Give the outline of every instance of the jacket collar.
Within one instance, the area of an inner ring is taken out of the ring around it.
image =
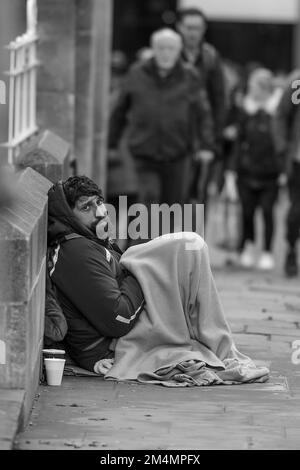
[[[161,77],[160,75],[154,58],[149,59],[143,63],[143,69],[150,75],[156,78],[157,80],[162,82],[170,80],[177,77],[181,77],[182,72],[183,68],[182,66],[181,59],[179,59],[175,65],[165,77]]]

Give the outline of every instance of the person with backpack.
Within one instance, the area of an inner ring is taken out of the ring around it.
[[[265,382],[269,376],[269,368],[256,366],[251,359],[237,350],[219,296],[211,270],[207,243],[196,233],[166,234],[147,243],[131,247],[124,254],[114,240],[113,224],[101,190],[96,183],[85,176],[73,176],[52,186],[48,193],[48,227],[49,275],[54,288],[54,293],[66,319],[67,329],[64,340],[66,351],[73,361],[82,368],[117,380],[139,380],[144,373],[152,377],[156,374],[160,382],[166,385],[171,383],[191,385],[234,384],[249,382]],[[110,377],[103,370],[104,364],[106,372],[110,365]]]
[[[252,268],[256,265],[259,270],[272,270],[275,265],[272,250],[272,245],[274,230],[274,208],[278,195],[280,176],[283,171],[283,162],[280,154],[277,149],[274,127],[275,115],[280,98],[280,93],[275,88],[273,75],[268,69],[258,68],[251,73],[248,82],[248,89],[239,114],[238,136],[237,143],[226,178],[228,187],[234,193],[235,177],[242,210],[242,233],[240,245],[240,265],[245,268]],[[264,225],[263,250],[256,264],[254,245],[256,241],[255,228],[255,215],[258,208],[262,210]]]

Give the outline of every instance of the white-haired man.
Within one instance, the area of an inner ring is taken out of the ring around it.
[[[139,202],[146,205],[166,203],[170,205],[177,203],[183,204],[187,199],[190,158],[193,151],[211,153],[214,149],[214,139],[212,115],[206,92],[200,81],[196,70],[191,66],[183,64],[180,58],[182,50],[182,39],[175,31],[166,28],[152,33],[150,44],[153,54],[151,58],[138,62],[131,67],[118,101],[112,113],[110,122],[109,145],[110,149],[116,149],[125,128],[127,126],[128,145],[135,161],[139,184]]]

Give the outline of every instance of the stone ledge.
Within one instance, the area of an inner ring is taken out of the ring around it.
[[[71,151],[70,145],[63,139],[56,134],[46,129],[45,131],[32,138],[24,147],[16,161],[16,167],[21,170],[25,168],[30,167],[54,183],[59,180],[67,178],[69,174],[69,163]]]

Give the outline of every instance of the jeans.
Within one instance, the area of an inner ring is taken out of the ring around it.
[[[264,251],[271,251],[272,239],[273,241],[274,223],[273,211],[278,195],[278,184],[276,180],[273,180],[263,185],[257,187],[253,187],[244,179],[240,179],[238,182],[238,186],[242,210],[242,234],[240,248],[242,251],[247,241],[255,242],[255,229],[254,225],[255,221],[255,214],[257,209],[261,207],[264,223]]]

